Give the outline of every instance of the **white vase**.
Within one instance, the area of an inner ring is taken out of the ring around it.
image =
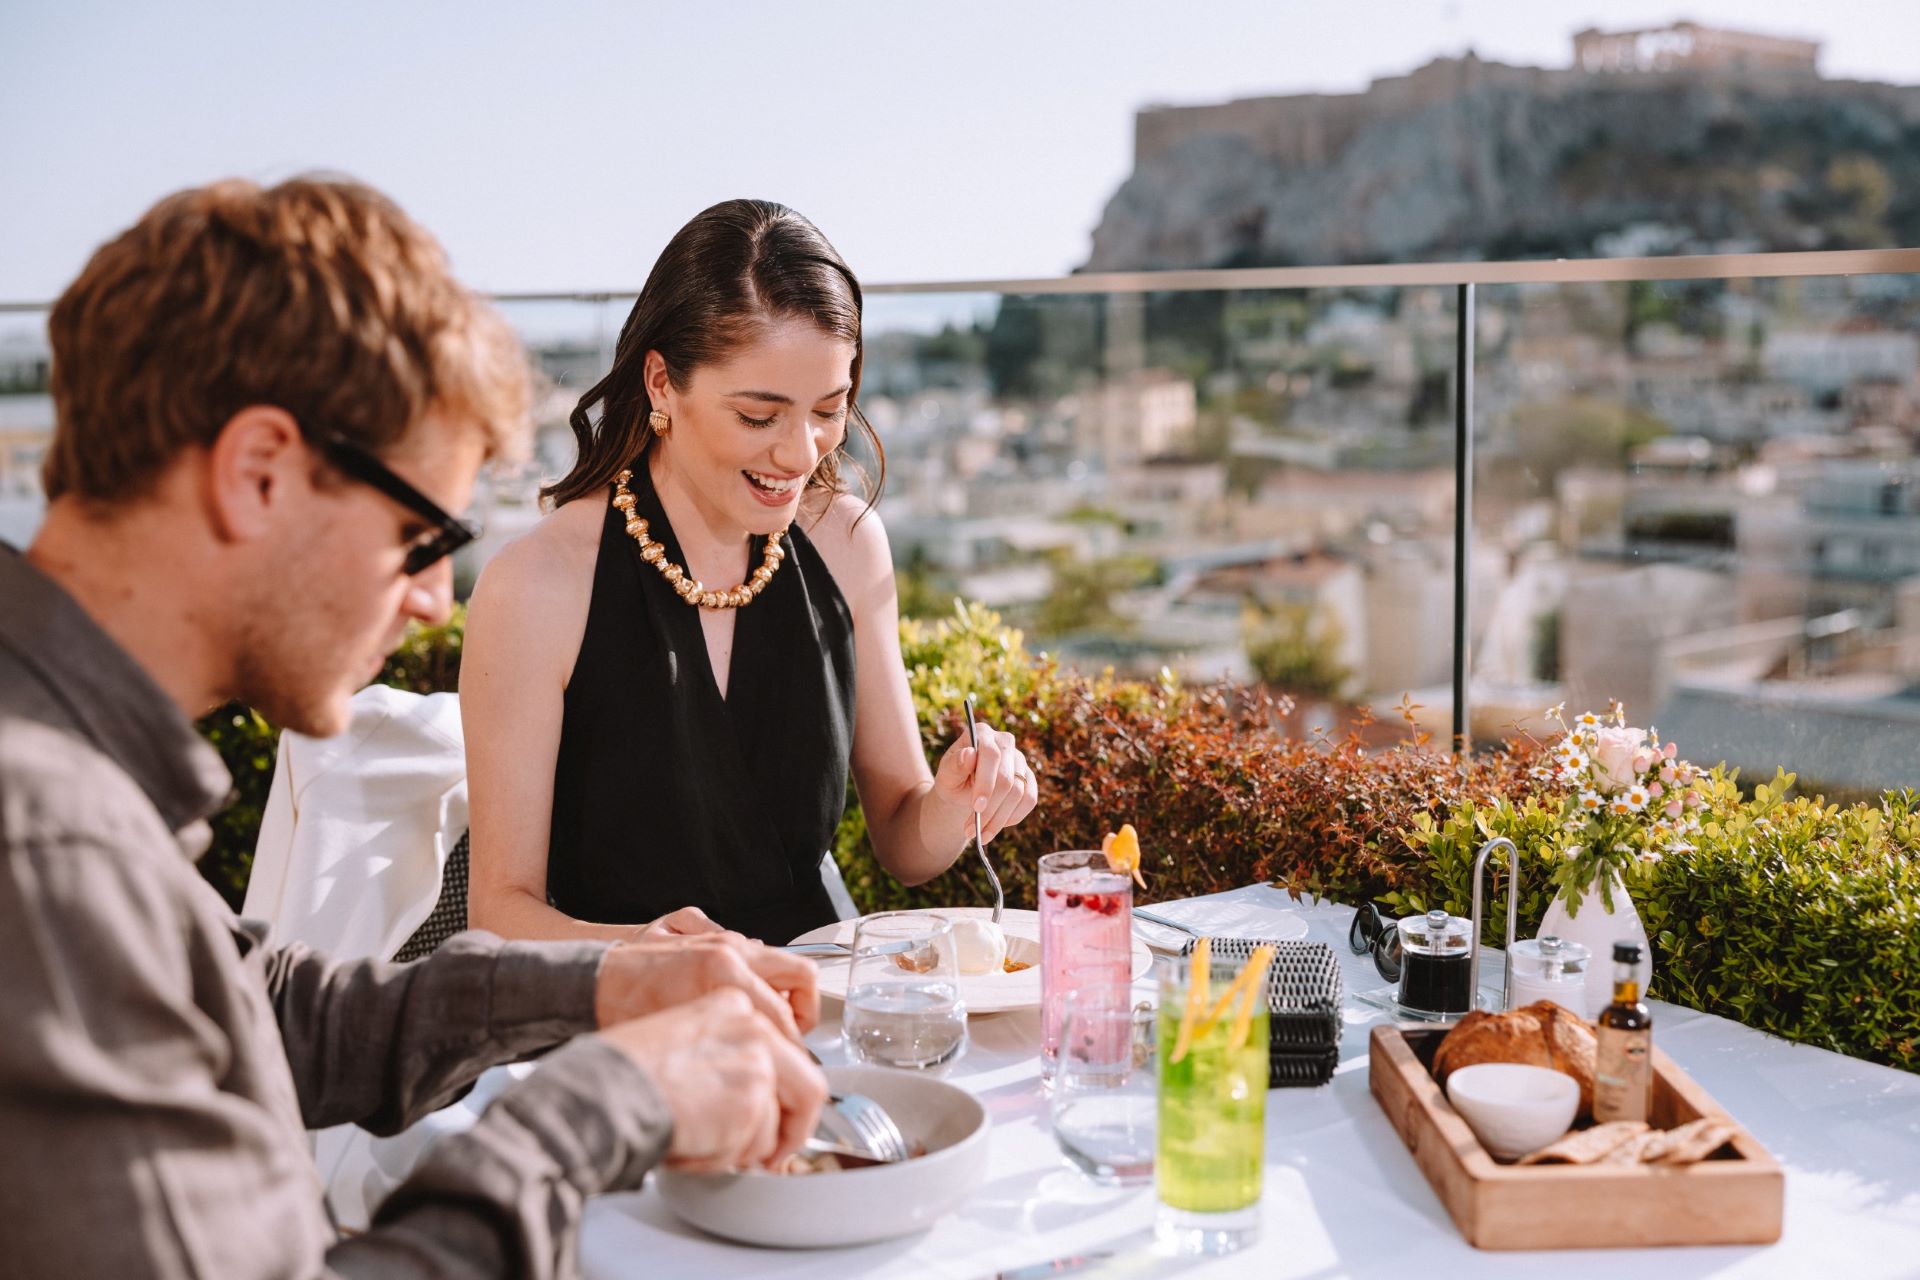
[[[1590,955],[1585,983],[1586,1009],[1579,1011],[1592,1019],[1611,1002],[1614,968],[1611,949],[1616,942],[1631,941],[1640,946],[1641,960],[1636,971],[1644,1000],[1652,975],[1651,949],[1644,926],[1624,884],[1617,872],[1609,872],[1613,905],[1610,909],[1595,883],[1581,896],[1578,915],[1572,915],[1557,895],[1548,906],[1539,929],[1539,937],[1554,936],[1586,946]]]

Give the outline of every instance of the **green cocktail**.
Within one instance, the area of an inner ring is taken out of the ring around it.
[[[1268,1073],[1268,1020],[1263,981],[1254,983],[1253,998],[1229,993],[1243,966],[1210,962],[1205,1000],[1191,999],[1191,968],[1184,960],[1163,971],[1158,1022],[1159,1081],[1155,1178],[1160,1208],[1160,1237],[1178,1252],[1227,1253],[1249,1242],[1257,1231],[1264,1153],[1264,1120]]]

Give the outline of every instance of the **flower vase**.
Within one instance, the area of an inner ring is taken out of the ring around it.
[[[1612,1001],[1614,967],[1611,950],[1616,942],[1631,941],[1639,945],[1642,957],[1636,971],[1644,1000],[1652,974],[1651,949],[1642,921],[1618,872],[1609,872],[1613,907],[1609,908],[1596,880],[1580,897],[1578,915],[1570,914],[1560,896],[1553,898],[1539,927],[1539,937],[1557,936],[1564,941],[1579,943],[1587,948],[1590,955],[1585,982],[1586,1009],[1577,1011],[1592,1019]]]

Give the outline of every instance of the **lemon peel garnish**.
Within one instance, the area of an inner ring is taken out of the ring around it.
[[[1236,1051],[1244,1047],[1250,1034],[1250,1029],[1257,1002],[1265,1000],[1264,976],[1276,953],[1273,946],[1263,945],[1256,948],[1240,978],[1245,984],[1245,1000],[1237,1012],[1229,1037],[1230,1048]]]
[[[1207,1006],[1209,996],[1210,954],[1210,938],[1203,936],[1197,942],[1191,954],[1188,992],[1183,1008],[1175,1045],[1170,1061],[1176,1063],[1182,1061],[1189,1051],[1196,1023]]]

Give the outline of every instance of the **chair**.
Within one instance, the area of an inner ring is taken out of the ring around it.
[[[376,684],[355,694],[348,730],[330,740],[283,732],[241,915],[267,921],[274,941],[298,941],[337,958],[414,959],[464,927],[468,814],[463,741],[457,694],[418,695]],[[397,1185],[448,1123],[429,1116],[403,1133],[380,1139],[350,1124],[313,1133],[314,1153],[333,1220],[345,1231],[365,1230],[374,1207]],[[490,1071],[455,1108],[481,1109],[509,1078]]]
[[[457,694],[419,695],[375,684],[355,694],[348,730],[332,739],[283,732],[242,913],[268,922],[276,939],[302,941],[330,955],[395,958],[440,903],[448,862],[466,837],[468,814],[464,751]]]

